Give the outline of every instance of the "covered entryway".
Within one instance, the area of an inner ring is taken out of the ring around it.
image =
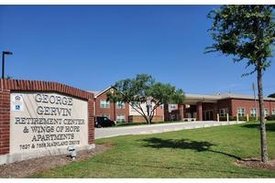
[[[204,95],[190,94],[186,94],[186,98],[184,102],[180,105],[179,110],[180,110],[179,113],[182,114],[181,120],[183,120],[185,118],[196,118],[197,121],[206,121],[215,120],[216,118],[216,106],[215,108],[218,99],[220,99],[220,96]]]

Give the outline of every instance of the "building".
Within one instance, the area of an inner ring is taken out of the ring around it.
[[[129,109],[129,122],[144,122],[144,119],[130,104]],[[161,106],[157,107],[154,113],[153,119],[152,120],[153,122],[157,122],[164,121],[164,109],[163,105],[159,105]],[[144,103],[142,104],[141,105],[143,111],[147,111],[146,104]],[[154,102],[153,104],[152,102],[152,109],[155,105]]]
[[[259,116],[259,112],[258,99],[255,100],[254,96],[240,94],[226,93],[221,94],[210,95],[194,94],[185,94],[185,101],[181,104],[168,104],[159,106],[156,110],[154,114],[153,121],[200,121],[217,120],[217,114],[219,114],[219,118],[222,119],[226,118],[228,113],[230,118],[243,117],[255,117]],[[114,121],[121,122],[144,122],[144,119],[130,104],[121,102],[114,103],[107,100],[107,94],[116,88],[109,87],[99,92],[93,91],[94,95],[94,116],[105,116]],[[275,115],[275,98],[264,97],[264,104],[265,116],[271,115]],[[145,103],[141,105],[143,110],[147,111]],[[154,107],[154,102],[151,106]]]
[[[110,101],[107,101],[107,93],[110,92],[116,88],[109,87],[99,92],[97,91],[91,91],[89,92],[94,93],[94,107],[95,109],[94,116],[103,116],[107,117],[111,120],[118,122],[143,122],[145,121],[143,117],[128,103],[118,102],[114,103]],[[153,121],[164,121],[164,111],[163,104],[156,109],[152,122]],[[146,111],[146,105],[145,103],[141,105],[143,110]],[[154,107],[154,104],[152,104],[152,107]]]
[[[107,101],[107,93],[111,91],[115,88],[109,87],[99,92],[95,91],[91,91],[91,93],[94,93],[94,116],[103,116],[107,117],[111,120],[119,122],[128,122],[129,110],[129,105],[128,103],[118,102],[114,103],[109,101]]]
[[[228,113],[229,117],[236,117],[237,115],[240,117],[244,117],[248,116],[253,117],[259,116],[259,112],[258,99],[254,100],[254,96],[245,95],[241,94],[224,93],[224,94],[209,95],[193,94],[186,94],[185,101],[181,104],[173,104],[165,105],[165,121],[173,120],[182,121],[188,120],[189,121],[198,120],[202,121],[203,120],[207,121],[208,120],[217,120],[217,113],[221,117],[226,117]],[[271,115],[275,115],[275,98],[271,98],[265,97],[264,100],[264,104],[265,116]]]

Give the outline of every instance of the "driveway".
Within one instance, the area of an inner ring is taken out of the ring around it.
[[[239,122],[233,121],[227,122],[207,121],[197,121],[193,122],[185,122],[167,123],[163,124],[143,125],[136,126],[120,127],[96,128],[95,131],[95,137],[96,139],[125,135],[150,134],[157,133],[169,132],[172,131],[177,131],[187,129],[202,128],[216,126],[226,125],[230,125],[243,123],[245,122]]]

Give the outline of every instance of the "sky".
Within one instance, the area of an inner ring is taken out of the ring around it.
[[[187,93],[212,94],[227,92],[249,94],[253,95],[252,82],[256,83],[256,73],[250,76],[242,77],[244,73],[250,72],[253,68],[245,68],[246,63],[233,63],[232,58],[218,53],[204,54],[205,48],[213,43],[212,39],[207,31],[211,25],[211,20],[207,18],[208,12],[219,7],[207,5],[155,6],[49,6],[2,6],[0,8],[0,50],[10,50],[14,54],[6,57],[6,74],[16,79],[45,80],[59,82],[85,90],[99,91],[104,89],[121,79],[132,78],[141,73],[151,74],[157,81],[171,84],[182,89]],[[275,70],[274,59],[272,59],[273,65],[265,71],[263,80],[265,96],[275,92],[275,85],[274,78]]]

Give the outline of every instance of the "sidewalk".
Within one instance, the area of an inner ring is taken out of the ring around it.
[[[150,134],[159,133],[174,131],[177,131],[187,129],[203,128],[215,126],[229,125],[245,123],[245,122],[238,121],[240,122],[234,121],[227,122],[207,121],[197,121],[193,122],[185,122],[167,123],[163,124],[143,125],[124,127],[118,127],[100,128],[96,128],[95,131],[95,139],[125,135]]]

